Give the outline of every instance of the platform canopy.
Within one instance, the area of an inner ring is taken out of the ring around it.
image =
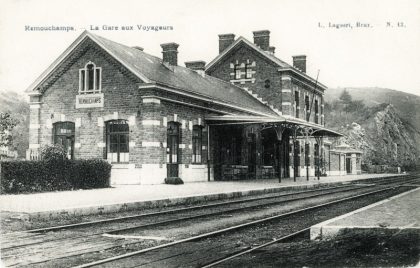
[[[339,137],[344,135],[321,125],[316,124],[300,119],[295,118],[288,116],[275,116],[271,117],[263,116],[229,115],[210,115],[205,118],[208,125],[240,125],[261,124],[264,129],[272,127],[277,129],[279,128],[292,130],[296,136],[301,136],[324,137]]]

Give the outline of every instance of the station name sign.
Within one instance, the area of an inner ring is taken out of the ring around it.
[[[77,95],[76,98],[76,109],[83,108],[100,108],[104,106],[104,94],[102,93],[99,93],[95,94],[85,94]]]

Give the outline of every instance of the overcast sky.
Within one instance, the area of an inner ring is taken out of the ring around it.
[[[101,30],[92,32],[121,43],[132,46],[137,45],[145,48],[145,52],[161,57],[160,43],[173,42],[179,43],[179,64],[192,60],[203,60],[209,63],[218,53],[218,34],[231,33],[247,38],[252,41],[252,31],[267,29],[271,31],[271,45],[276,47],[276,56],[290,63],[292,55],[306,54],[308,74],[316,77],[317,70],[320,70],[319,80],[330,87],[347,87],[358,86],[391,88],[420,95],[420,1],[416,0],[400,1],[338,0],[304,0],[300,1],[292,0],[235,0],[231,1],[213,0],[202,1],[192,0],[164,1],[160,0],[146,1],[100,0],[76,1],[2,0],[0,15],[0,90],[9,90],[23,92],[85,29],[89,30],[91,26],[134,26],[134,31],[110,30]],[[73,26],[75,31],[25,31],[25,26]],[[172,26],[173,30],[157,32],[153,31],[137,30],[137,25],[148,26]],[[328,24],[350,24],[353,28],[329,28]],[[367,28],[356,28],[357,22],[371,25]]]

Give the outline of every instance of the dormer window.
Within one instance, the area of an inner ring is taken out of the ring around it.
[[[101,91],[101,78],[102,74],[101,72],[101,68],[96,66],[93,62],[88,62],[83,69],[79,69],[79,93],[81,94],[100,93]]]

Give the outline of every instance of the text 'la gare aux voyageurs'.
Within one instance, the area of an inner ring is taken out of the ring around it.
[[[174,28],[173,26],[153,25],[144,25],[138,24],[136,25],[118,25],[120,26],[114,25],[100,25],[102,26],[94,25],[90,25],[89,30],[94,31],[104,30],[105,31],[132,31],[136,30],[145,31],[162,31],[173,30]]]

